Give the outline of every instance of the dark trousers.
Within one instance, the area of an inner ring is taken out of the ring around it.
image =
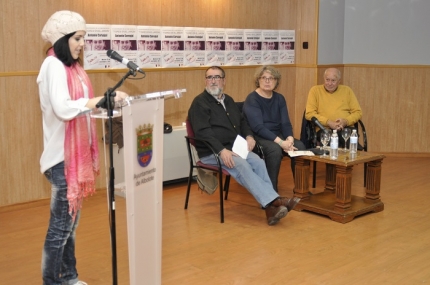
[[[257,136],[255,138],[262,147],[265,159],[266,166],[269,177],[275,190],[278,191],[278,178],[280,170],[281,162],[284,156],[288,156],[289,157],[287,153],[283,151],[279,145],[273,141],[267,140],[261,138]],[[300,150],[305,150],[306,148],[304,144],[300,140],[294,139],[294,146]],[[295,165],[295,159],[290,157],[291,161],[291,168],[294,179]]]

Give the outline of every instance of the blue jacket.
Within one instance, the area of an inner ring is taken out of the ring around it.
[[[289,136],[293,136],[293,132],[292,125],[290,121],[285,98],[280,93],[274,92],[272,98],[269,99],[261,97],[256,91],[254,91],[248,95],[244,103],[243,111],[248,122],[252,130],[257,136],[267,140],[274,141],[277,136],[285,138]]]

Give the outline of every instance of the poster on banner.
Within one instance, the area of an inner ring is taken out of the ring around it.
[[[184,29],[180,27],[162,27],[161,31],[162,51],[162,67],[180,67],[184,66]]]
[[[123,57],[124,57],[133,62],[137,62],[137,27],[133,25],[111,25],[111,48]],[[111,58],[111,68],[127,68],[123,64]]]
[[[261,49],[262,45],[262,31],[260,30],[248,29],[244,31],[244,64],[247,65],[257,65],[262,63],[262,53]]]
[[[262,58],[263,64],[278,64],[279,59],[278,43],[279,45],[279,31],[277,30],[262,30]]]
[[[295,31],[293,30],[280,30],[279,33],[279,64],[293,64],[295,61]]]
[[[205,49],[205,28],[199,28],[185,27],[184,30],[185,43],[184,48],[184,66],[205,66],[205,58],[206,54]]]
[[[84,68],[88,70],[93,69],[103,69],[110,68],[110,60],[108,56],[107,58],[106,52],[111,48],[110,41],[111,34],[110,33],[110,25],[87,24],[86,26],[87,32],[85,36],[85,40],[83,60]]]
[[[233,66],[244,65],[244,29],[225,29],[226,37],[226,60],[225,65]]]
[[[225,29],[206,28],[206,33],[205,43],[206,53],[206,59],[205,66],[211,66],[218,65],[220,66],[225,65],[225,46],[226,38]]]
[[[145,67],[154,68],[161,67],[161,59],[162,55],[161,48],[161,27],[157,26],[137,26],[137,59],[136,64],[140,67]]]

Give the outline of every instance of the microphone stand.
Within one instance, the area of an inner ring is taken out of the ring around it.
[[[118,285],[117,264],[116,241],[115,205],[114,186],[115,175],[113,163],[113,145],[112,138],[113,134],[112,130],[113,120],[113,111],[115,103],[113,99],[116,95],[114,91],[121,86],[126,79],[131,75],[136,76],[136,71],[130,69],[127,73],[113,88],[109,88],[105,93],[103,98],[96,104],[96,107],[101,107],[107,110],[108,120],[109,144],[109,156],[110,160],[109,173],[108,194],[109,204],[109,213],[110,231],[111,239],[112,261],[112,271],[113,285]]]

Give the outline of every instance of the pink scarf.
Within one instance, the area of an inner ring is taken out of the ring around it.
[[[96,131],[96,119],[90,118],[90,131],[88,128],[87,116],[79,116],[69,121],[65,122],[66,126],[64,148],[65,174],[68,188],[67,191],[67,198],[69,202],[69,212],[75,220],[77,212],[82,208],[83,198],[95,193],[95,181],[96,177],[99,173],[99,158],[98,143]],[[68,87],[71,100],[76,100],[84,97],[84,90],[82,84],[83,82],[88,88],[88,97],[93,99],[94,95],[91,83],[87,74],[80,64],[76,63],[69,67],[64,65],[66,70]],[[55,56],[52,48],[48,54]]]

